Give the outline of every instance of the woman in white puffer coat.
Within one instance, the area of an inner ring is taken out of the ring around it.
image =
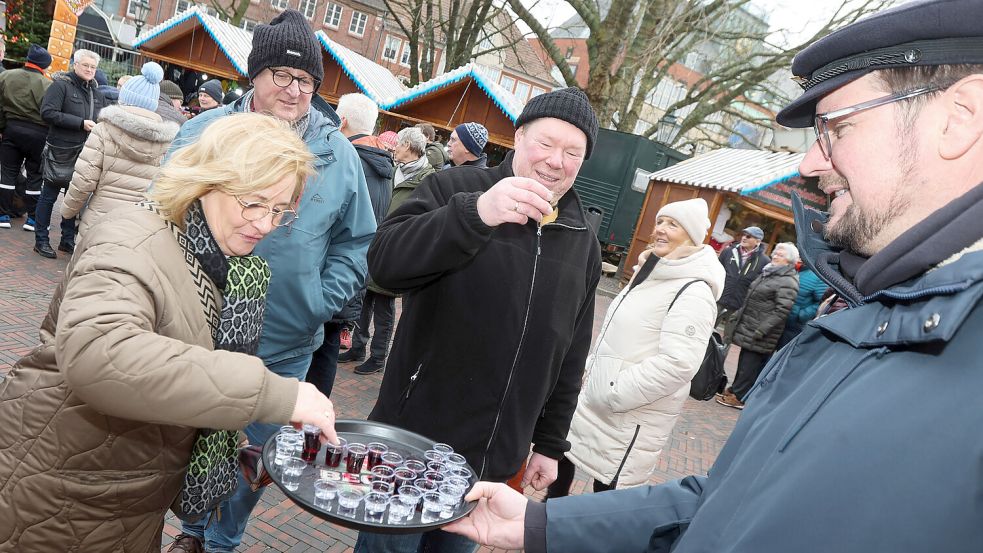
[[[546,497],[559,497],[568,493],[575,465],[594,477],[594,492],[645,484],[651,476],[689,392],[690,383],[702,362],[716,316],[716,302],[723,290],[725,272],[712,248],[702,244],[710,225],[706,201],[698,198],[665,205],[658,211],[652,245],[641,256],[633,279],[610,305],[593,354],[588,358],[585,379],[568,438],[572,448],[560,462],[559,475]],[[689,285],[669,308],[680,289],[691,281]]]

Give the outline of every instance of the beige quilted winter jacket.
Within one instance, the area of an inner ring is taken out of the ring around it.
[[[630,291],[627,286],[610,305],[593,353],[587,360],[586,374],[568,436],[572,448],[566,455],[576,465],[598,481],[609,485],[617,476],[617,488],[646,484],[656,467],[658,459],[689,393],[690,383],[702,362],[717,313],[715,303],[724,288],[725,272],[710,245],[695,247],[682,246],[668,256],[676,259],[661,259],[646,279]],[[688,287],[668,310],[676,294],[685,283],[700,280]]]
[[[62,216],[70,219],[82,212],[80,234],[84,233],[98,217],[119,206],[141,201],[152,180],[157,174],[162,158],[180,128],[176,123],[162,120],[156,113],[137,107],[115,105],[104,108],[100,111],[98,124],[92,130],[76,163],[74,174],[63,203]]]
[[[0,552],[35,553],[67,552],[130,553],[159,552],[164,514],[180,490],[196,428],[240,429],[250,422],[284,423],[290,418],[299,382],[273,374],[256,357],[225,351],[212,351],[212,340],[193,279],[183,259],[182,250],[160,217],[136,205],[123,207],[104,217],[83,235],[62,284],[56,290],[40,332],[41,344],[19,362],[0,386],[0,544]]]

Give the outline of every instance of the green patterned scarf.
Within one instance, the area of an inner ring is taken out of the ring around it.
[[[185,253],[185,261],[198,288],[199,297],[210,326],[215,349],[255,354],[261,334],[266,295],[271,275],[269,267],[265,260],[255,255],[226,257],[212,235],[199,202],[195,202],[186,213],[184,232],[170,224],[172,231]],[[182,520],[195,521],[208,514],[235,491],[238,479],[238,451],[241,440],[237,431],[200,429],[193,448],[183,489],[171,509]],[[221,308],[208,281],[215,284],[222,294]],[[152,204],[146,204],[151,210],[156,210]]]

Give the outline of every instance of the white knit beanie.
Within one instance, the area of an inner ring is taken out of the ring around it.
[[[701,198],[695,198],[687,200],[670,203],[663,206],[658,212],[656,217],[669,216],[681,225],[695,245],[703,244],[711,224],[708,215],[708,206],[705,200]]]

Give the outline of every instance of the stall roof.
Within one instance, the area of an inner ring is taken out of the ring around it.
[[[203,27],[239,73],[244,76],[248,76],[248,65],[247,61],[251,46],[252,34],[240,28],[224,22],[206,13],[202,7],[196,5],[150,29],[134,42],[134,48],[142,48],[152,51],[168,42],[172,35],[167,32],[177,29],[178,33],[192,30],[198,26]]]
[[[703,188],[714,189],[746,195],[799,176],[798,166],[806,154],[800,153],[778,152],[726,148],[716,150],[681,162],[652,174],[649,180],[683,184]]]
[[[438,76],[407,90],[393,102],[383,107],[383,109],[390,110],[430,94],[435,91],[470,78],[476,83],[479,87],[506,116],[513,122],[517,119],[524,106],[516,97],[498,84],[489,75],[491,70],[479,64],[473,62]]]
[[[324,31],[318,30],[316,35],[324,48],[340,66],[348,77],[369,97],[381,107],[385,106],[393,102],[403,94],[407,89],[392,73],[389,69],[378,64],[330,39]]]

